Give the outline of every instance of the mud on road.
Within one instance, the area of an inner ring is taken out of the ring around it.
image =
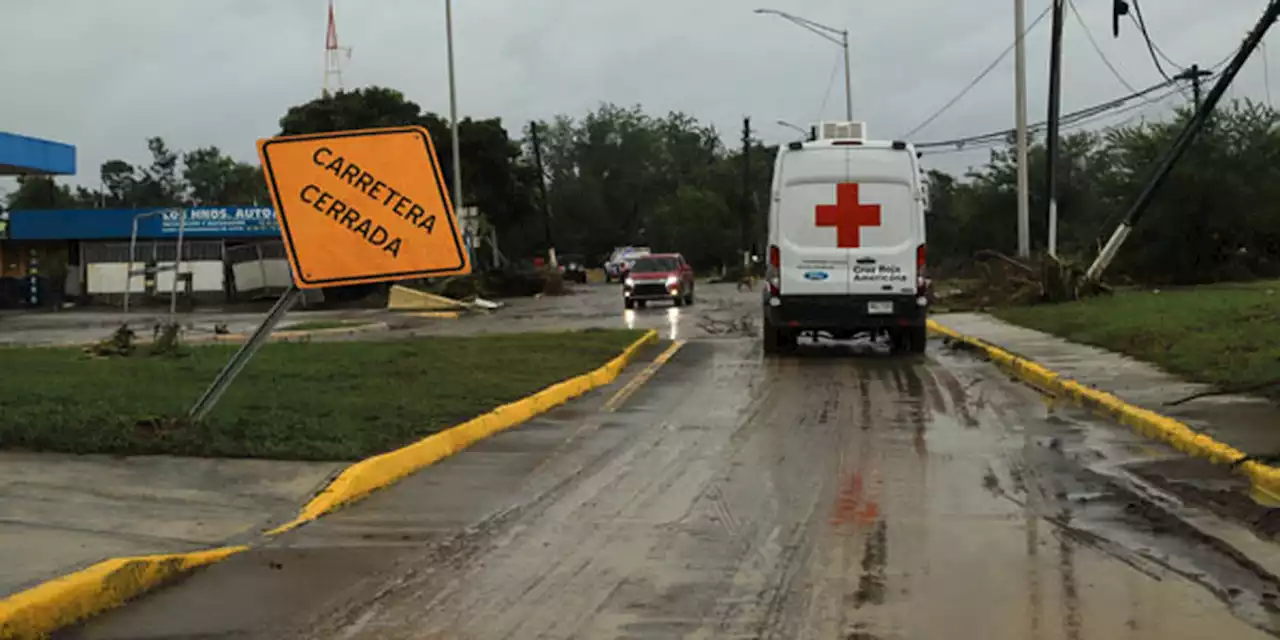
[[[1168,498],[1127,472],[1125,466],[1169,456],[1118,427],[1056,407],[972,356],[932,346],[924,359],[889,357],[867,344],[804,349],[795,357],[763,360],[756,339],[692,340],[616,413],[600,413],[606,391],[487,441],[345,511],[90,624],[72,637],[449,638],[581,638],[1098,639],[1263,638],[1279,630],[1276,578],[1243,555],[1169,514]]]

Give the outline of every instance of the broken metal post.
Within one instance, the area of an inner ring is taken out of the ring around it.
[[[273,329],[298,300],[302,290],[291,284],[273,306],[263,321],[251,336],[240,348],[217,376],[210,386],[191,408],[187,416],[192,420],[198,422],[206,416],[248,362],[264,343]]]

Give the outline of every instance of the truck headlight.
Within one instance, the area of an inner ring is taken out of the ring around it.
[[[634,287],[635,283],[634,279],[628,276],[624,281],[624,286],[628,288]]]
[[[673,287],[678,286],[679,280],[676,276],[672,275],[666,278],[666,287]]]

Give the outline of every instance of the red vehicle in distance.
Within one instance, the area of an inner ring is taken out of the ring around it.
[[[695,280],[692,268],[680,253],[664,253],[637,257],[623,278],[623,294],[625,309],[643,308],[649,301],[671,301],[675,306],[692,305],[695,300]]]

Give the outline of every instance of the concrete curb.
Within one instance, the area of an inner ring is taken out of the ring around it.
[[[658,340],[657,330],[650,330],[611,361],[592,371],[555,384],[532,395],[500,407],[460,425],[449,428],[400,449],[362,460],[349,466],[302,508],[295,520],[264,533],[273,537],[311,521],[344,505],[349,504],[457,452],[478,441],[522,423],[591,390],[613,382],[641,348]],[[59,629],[118,606],[181,575],[247,550],[249,546],[235,546],[185,553],[109,559],[0,600],[0,639],[44,638]]]
[[[217,562],[248,547],[226,547],[196,552],[108,559],[77,572],[49,581],[0,601],[0,638],[13,639],[42,638],[61,628],[122,604],[131,598],[197,568]]]
[[[964,335],[930,319],[928,327],[930,331],[981,350],[996,364],[1009,370],[1026,383],[1052,395],[1067,397],[1092,410],[1108,416],[1146,436],[1163,442],[1186,454],[1204,458],[1218,464],[1228,465],[1249,479],[1256,499],[1267,504],[1280,504],[1280,470],[1251,459],[1243,452],[1195,430],[1181,421],[1129,403],[1115,396],[1059,374],[1035,362],[977,338]]]

